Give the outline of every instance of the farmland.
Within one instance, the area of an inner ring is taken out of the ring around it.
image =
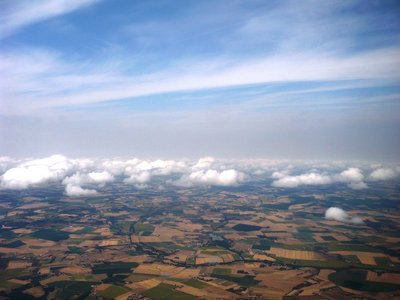
[[[400,297],[400,256],[399,252],[400,230],[399,200],[396,194],[398,187],[389,185],[376,189],[374,197],[363,196],[374,211],[359,200],[360,193],[349,191],[345,195],[348,208],[369,220],[363,224],[355,225],[325,219],[323,213],[327,207],[337,204],[344,196],[333,189],[329,191],[314,190],[311,197],[308,191],[281,191],[257,183],[241,188],[198,188],[172,187],[156,192],[132,188],[123,184],[117,187],[105,187],[100,196],[74,199],[68,198],[57,185],[45,189],[37,188],[25,191],[0,191],[3,198],[0,234],[0,296],[13,299],[63,299],[95,297],[106,299],[126,299],[134,297],[138,299],[244,299],[255,296],[267,299],[293,299],[297,297],[336,298],[365,296],[369,299],[383,299]]]

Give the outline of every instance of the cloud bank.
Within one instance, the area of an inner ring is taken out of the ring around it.
[[[345,170],[338,174],[329,175],[324,173],[322,174],[315,172],[311,172],[293,176],[294,175],[289,175],[287,171],[281,172],[275,172],[272,174],[272,178],[277,179],[273,181],[272,185],[276,187],[289,188],[296,188],[300,186],[315,185],[326,185],[335,183],[339,182],[346,183],[350,188],[355,189],[362,189],[367,188],[367,184],[362,180],[364,180],[364,176],[359,168],[352,167]]]
[[[175,160],[144,160],[136,158],[90,159],[71,159],[61,155],[53,155],[47,158],[18,160],[6,157],[0,157],[1,174],[0,179],[0,189],[9,189],[20,190],[32,187],[38,187],[53,184],[62,184],[65,189],[65,194],[72,197],[87,196],[94,196],[107,185],[117,182],[140,188],[168,185],[187,187],[200,186],[216,186],[229,187],[261,180],[274,187],[283,188],[295,188],[303,186],[324,186],[336,184],[343,184],[352,189],[356,190],[368,188],[367,182],[374,182],[378,180],[393,180],[399,172],[399,167],[378,165],[372,171],[370,165],[349,166],[349,163],[338,162],[324,163],[292,163],[287,161],[255,159],[251,160],[217,160],[212,157],[204,157],[195,161],[187,159]],[[369,172],[370,176],[364,177],[364,172]],[[310,170],[306,172],[298,172],[306,168]]]
[[[361,218],[355,217],[351,217],[347,212],[340,208],[336,207],[331,207],[326,210],[325,214],[325,218],[329,220],[333,220],[345,223],[349,223],[357,225],[361,225],[365,223],[363,221]]]

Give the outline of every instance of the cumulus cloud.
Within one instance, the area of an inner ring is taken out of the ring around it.
[[[311,185],[326,185],[335,183],[340,182],[347,183],[348,187],[355,189],[362,189],[367,187],[366,183],[363,181],[364,177],[360,169],[358,168],[348,168],[340,173],[331,175],[326,173],[321,174],[316,171],[314,171],[298,175],[289,175],[289,172],[287,170],[274,172],[271,177],[276,180],[272,181],[272,186],[286,188],[295,188],[300,186]]]
[[[212,157],[208,156],[209,157],[204,157],[199,159],[198,161],[193,167],[194,170],[205,169],[206,169],[210,168],[215,161],[216,160]]]
[[[347,212],[340,208],[336,207],[331,207],[326,210],[325,214],[325,218],[329,220],[333,220],[345,223],[350,223],[358,225],[360,225],[364,224],[363,220],[361,218],[355,217],[351,217]]]
[[[388,168],[379,168],[371,172],[370,176],[369,174],[369,179],[377,181],[384,180],[389,180],[394,178],[398,176],[398,173],[396,169]]]
[[[145,188],[151,186],[161,188],[171,184],[181,186],[233,186],[242,183],[245,179],[249,181],[254,180],[258,181],[269,178],[273,179],[272,186],[283,188],[293,188],[301,186],[322,185],[341,183],[348,185],[351,189],[361,189],[367,187],[365,180],[384,180],[393,178],[400,173],[400,169],[378,165],[372,167],[358,164],[354,167],[348,167],[348,163],[334,163],[299,162],[259,160],[217,160],[212,157],[203,157],[196,161],[186,160],[143,160],[136,158],[92,159],[70,159],[60,155],[54,155],[46,158],[25,160],[16,160],[6,157],[0,157],[0,189],[24,189],[35,186],[42,186],[54,182],[65,186],[65,193],[70,196],[83,196],[94,195],[98,189],[109,183],[116,181],[132,185],[138,188]],[[369,170],[374,167],[376,169],[365,179],[362,168]],[[306,172],[296,173],[306,168],[310,169]]]
[[[59,155],[54,155],[47,158],[33,160],[20,164],[15,167],[8,170],[0,177],[1,182],[0,185],[1,188],[18,189],[24,189],[32,186],[36,186],[61,179],[77,165],[73,162],[68,160],[65,156]]]
[[[212,169],[202,170],[191,172],[188,176],[184,176],[176,183],[179,185],[184,185],[189,186],[198,184],[203,185],[228,186],[233,186],[238,184],[243,181],[245,177],[244,173],[238,171],[233,169],[223,170],[224,171],[219,171]]]
[[[82,173],[78,172],[70,176],[65,178],[62,182],[65,186],[65,193],[69,196],[87,196],[97,194],[96,190],[90,189],[85,189],[81,187],[91,185],[96,185],[100,187],[105,185],[106,183],[114,181],[114,177],[110,173],[106,171],[96,172]]]
[[[277,175],[275,171],[273,175],[274,176],[275,174],[275,178],[280,178],[272,182],[272,186],[279,187],[294,188],[303,185],[324,185],[332,183],[332,179],[329,176],[313,172],[300,175],[296,176],[291,176],[289,175],[285,176]],[[277,177],[277,176],[281,176],[281,177]]]
[[[67,196],[73,197],[88,196],[92,196],[97,194],[97,191],[92,189],[84,189],[78,185],[71,184],[67,184],[65,188],[65,192]]]
[[[352,167],[342,172],[338,175],[336,177],[337,181],[347,183],[350,188],[355,189],[363,189],[368,187],[367,184],[362,180],[364,180],[364,176],[359,168],[356,168]]]

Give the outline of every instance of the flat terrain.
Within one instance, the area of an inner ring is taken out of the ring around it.
[[[55,185],[49,188],[37,188],[20,191],[0,191],[0,298],[5,299],[90,299],[95,296],[105,299],[244,299],[256,296],[260,299],[337,299],[352,299],[356,297],[368,299],[400,299],[400,189],[398,183],[394,182],[372,186],[367,192],[345,189],[309,187],[305,189],[279,190],[261,182],[239,187],[219,188],[200,187],[190,188],[172,186],[163,190],[138,189],[122,184],[105,186],[97,197],[68,198],[63,193],[62,186]],[[365,220],[364,224],[358,225],[324,219],[324,211],[331,206],[339,206]]]

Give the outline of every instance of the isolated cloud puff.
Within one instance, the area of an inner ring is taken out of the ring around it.
[[[0,178],[1,181],[0,186],[1,188],[22,189],[62,179],[65,175],[73,169],[76,165],[65,157],[61,155],[54,155],[47,158],[33,160],[20,164],[17,166],[6,171]]]
[[[336,207],[331,207],[326,210],[325,214],[325,218],[329,220],[333,220],[345,223],[350,223],[358,225],[364,224],[363,220],[357,217],[351,217],[347,212],[340,208]]]
[[[97,194],[97,191],[92,189],[84,189],[81,187],[77,185],[71,184],[67,184],[65,188],[65,194],[71,197],[89,196],[93,196]]]
[[[384,180],[389,180],[394,178],[398,176],[398,173],[396,169],[388,168],[379,168],[375,170],[369,175],[369,179],[377,181]]]

